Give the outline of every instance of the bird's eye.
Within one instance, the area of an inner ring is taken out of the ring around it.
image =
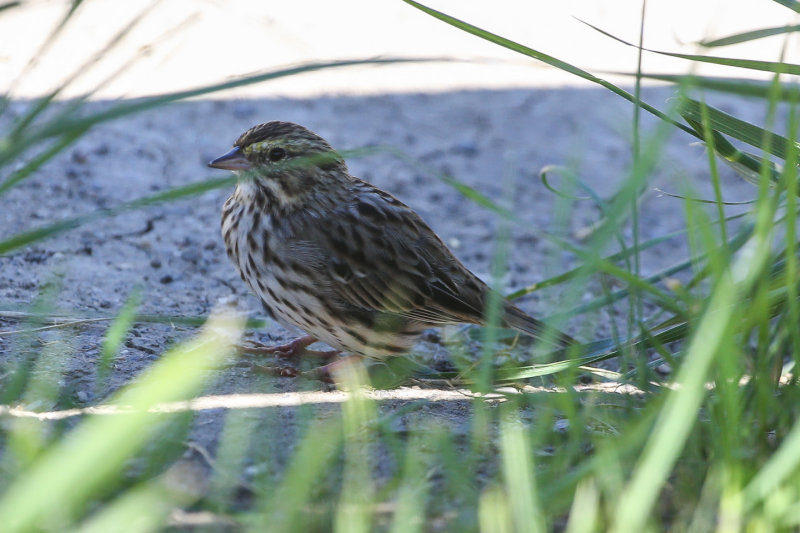
[[[273,147],[275,148],[270,149],[268,153],[268,157],[270,161],[275,162],[285,158],[287,152],[283,148],[277,147]]]

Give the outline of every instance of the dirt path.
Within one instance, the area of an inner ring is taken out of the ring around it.
[[[313,129],[341,150],[379,144],[397,147],[431,169],[446,172],[498,202],[511,193],[514,208],[530,227],[515,227],[505,288],[511,290],[549,277],[577,264],[575,258],[555,248],[538,233],[542,230],[573,238],[599,217],[589,202],[564,214],[562,203],[542,185],[537,174],[547,165],[567,165],[600,194],[608,196],[625,177],[631,163],[631,106],[597,87],[554,87],[563,76],[541,76],[549,87],[533,86],[541,69],[520,64],[460,65],[452,66],[384,67],[307,76],[221,95],[219,99],[186,102],[97,127],[56,160],[4,196],[0,218],[2,238],[54,221],[103,208],[220,174],[205,168],[205,162],[225,152],[241,131],[257,123],[276,119],[294,121]],[[3,311],[24,312],[46,286],[52,287],[52,307],[86,317],[114,317],[135,288],[141,289],[142,313],[179,316],[206,316],[216,305],[228,305],[258,317],[261,310],[226,259],[219,232],[220,207],[231,190],[216,190],[187,201],[145,209],[87,225],[0,259],[0,305]],[[385,154],[349,161],[352,173],[392,192],[419,212],[474,272],[488,278],[499,219],[467,200],[431,173]],[[114,364],[108,388],[95,391],[95,371],[107,322],[99,321],[34,332],[33,339],[41,346],[59,339],[68,346],[65,379],[79,408],[99,404],[108,393],[131,381],[172,344],[192,335],[194,326],[136,324]],[[150,93],[210,81],[254,69],[256,65],[226,51],[237,42],[234,32],[215,50],[209,47],[217,5],[210,5],[183,38],[173,38],[115,85],[122,93],[135,96],[138,82]],[[649,187],[683,194],[688,181],[697,196],[710,197],[706,155],[688,136],[673,133]],[[253,45],[273,52],[266,67],[315,58],[322,45],[308,35],[325,26],[315,18],[305,28],[300,18],[287,17],[269,27],[273,30]],[[234,367],[215,374],[206,394],[285,393],[327,389],[319,383],[272,377]],[[439,34],[409,50],[347,46],[331,48],[328,57],[367,57],[386,52],[429,53],[437,43],[469,43],[465,52],[493,58],[497,50],[426,20],[419,26]],[[646,240],[684,227],[683,202],[651,193],[642,208],[641,235]],[[521,306],[542,317],[600,294],[599,286],[592,282],[570,303],[557,288],[522,300]],[[644,253],[643,272],[655,272],[685,256],[685,246],[677,239]],[[428,401],[425,409],[457,430],[470,415],[469,401]],[[18,353],[25,324],[8,313],[0,315],[0,358]],[[192,438],[206,447],[212,446],[226,416],[219,408],[199,413]],[[585,339],[608,336],[608,316],[603,312],[594,319],[567,325],[571,333]],[[421,344],[414,357],[435,367],[448,365],[447,349],[433,336]],[[726,200],[750,199],[754,188],[723,168]],[[725,110],[749,120],[760,120],[763,111],[758,103],[722,99]],[[296,438],[292,408],[282,407],[270,414],[281,421],[276,443]],[[409,402],[410,388],[382,393],[382,408],[390,410]],[[10,112],[21,114],[30,104],[24,89],[46,74],[37,73],[24,82]],[[275,326],[249,334],[264,342],[289,340],[289,332]],[[646,100],[660,107],[673,94],[668,88],[647,89]],[[244,3],[234,3],[218,24],[230,30]],[[144,29],[145,35],[160,35],[171,25],[162,21]],[[424,16],[401,5],[405,20],[417,21]],[[26,40],[12,50],[11,63],[30,45]],[[104,7],[88,5],[85,10],[103,20]],[[320,401],[320,413],[336,408],[336,402]],[[379,42],[380,32],[371,27],[368,42]],[[102,24],[87,19],[88,27],[101,34]],[[155,62],[164,77],[146,74]],[[393,27],[389,39],[401,40],[403,32]],[[166,9],[178,11],[185,2],[173,2]],[[110,105],[101,98],[90,105],[95,108]],[[447,55],[450,44],[430,55]],[[283,43],[291,53],[282,54],[275,43]],[[175,65],[184,66],[186,77],[176,74]],[[646,130],[653,131],[654,123],[646,118]],[[414,82],[404,83],[414,71]]]

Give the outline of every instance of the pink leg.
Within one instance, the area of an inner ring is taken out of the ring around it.
[[[339,354],[339,350],[308,350],[307,347],[317,341],[313,336],[303,336],[283,345],[273,346],[266,346],[258,344],[239,346],[240,351],[258,355],[273,355],[286,359],[295,359],[303,355],[307,355],[329,361],[334,360]],[[296,377],[301,375],[330,383],[333,382],[331,371],[336,362],[334,361],[306,372],[302,372],[296,368],[288,366],[277,366],[277,367],[258,365],[250,363],[241,363],[236,366],[245,366],[257,372],[262,372],[281,377]]]
[[[266,346],[259,344],[255,344],[239,347],[241,351],[248,353],[259,355],[275,355],[284,358],[291,358],[298,357],[301,353],[305,352],[306,347],[317,341],[316,337],[304,336],[282,345],[274,346]]]

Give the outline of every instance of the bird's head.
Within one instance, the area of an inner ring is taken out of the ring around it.
[[[287,206],[301,202],[306,196],[324,192],[325,186],[350,177],[344,161],[324,139],[302,126],[290,122],[272,121],[250,128],[237,139],[232,150],[210,162],[209,167],[234,171],[241,177],[239,187],[244,194],[255,194],[260,190],[271,196],[271,200]]]

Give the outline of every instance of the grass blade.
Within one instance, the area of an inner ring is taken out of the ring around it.
[[[106,382],[111,371],[111,365],[114,358],[117,354],[122,343],[133,325],[136,315],[136,311],[141,302],[140,290],[134,290],[124,305],[123,308],[108,329],[103,340],[100,362],[99,360],[98,364],[95,382],[95,394],[99,395]]]
[[[159,415],[147,411],[156,404],[184,399],[200,386],[209,368],[219,364],[240,328],[234,319],[222,316],[211,319],[203,333],[194,341],[172,350],[150,368],[145,375],[117,395],[113,403],[131,410],[123,416],[98,416],[90,418],[51,448],[23,475],[19,476],[0,499],[0,520],[6,533],[29,531],[48,523],[58,529],[60,521],[68,521],[77,509],[84,506],[100,488],[116,476],[128,458],[147,441],[154,427],[153,422]]]
[[[662,51],[644,48],[643,50],[661,55],[683,59],[695,62],[707,63],[746,69],[775,73],[782,73],[795,75],[800,74],[800,65],[782,62],[765,61],[731,58],[678,53]],[[602,34],[624,45],[638,49],[637,45],[624,40],[587,22],[577,19],[582,23]]]
[[[515,416],[508,413],[501,423],[500,452],[501,450],[502,469],[506,492],[509,496],[511,513],[514,524],[514,531],[521,533],[544,533],[548,530],[538,498],[530,443],[524,429],[517,421],[508,420]]]
[[[597,77],[586,71],[553,57],[492,33],[423,5],[413,0],[402,0],[410,5],[442,21],[462,30],[499,45],[575,75],[586,80],[600,85],[631,102],[642,107],[646,111],[694,136],[698,136],[684,125],[677,122],[651,105],[639,100],[632,94],[607,81]]]
[[[800,14],[800,2],[793,0],[772,0],[777,3],[786,7]]]
[[[708,126],[722,134],[730,136],[778,157],[783,160],[787,159],[791,141],[785,137],[746,122],[711,106],[692,99],[686,98],[681,106],[679,112],[686,120],[701,124],[707,121]],[[794,143],[796,150],[799,145]],[[703,119],[707,112],[707,119]],[[718,147],[717,152],[722,153]]]
[[[698,44],[705,47],[718,47],[741,43],[787,33],[791,33],[800,30],[800,25],[794,25],[790,26],[785,26],[769,28],[744,32],[708,41],[700,41]]]

